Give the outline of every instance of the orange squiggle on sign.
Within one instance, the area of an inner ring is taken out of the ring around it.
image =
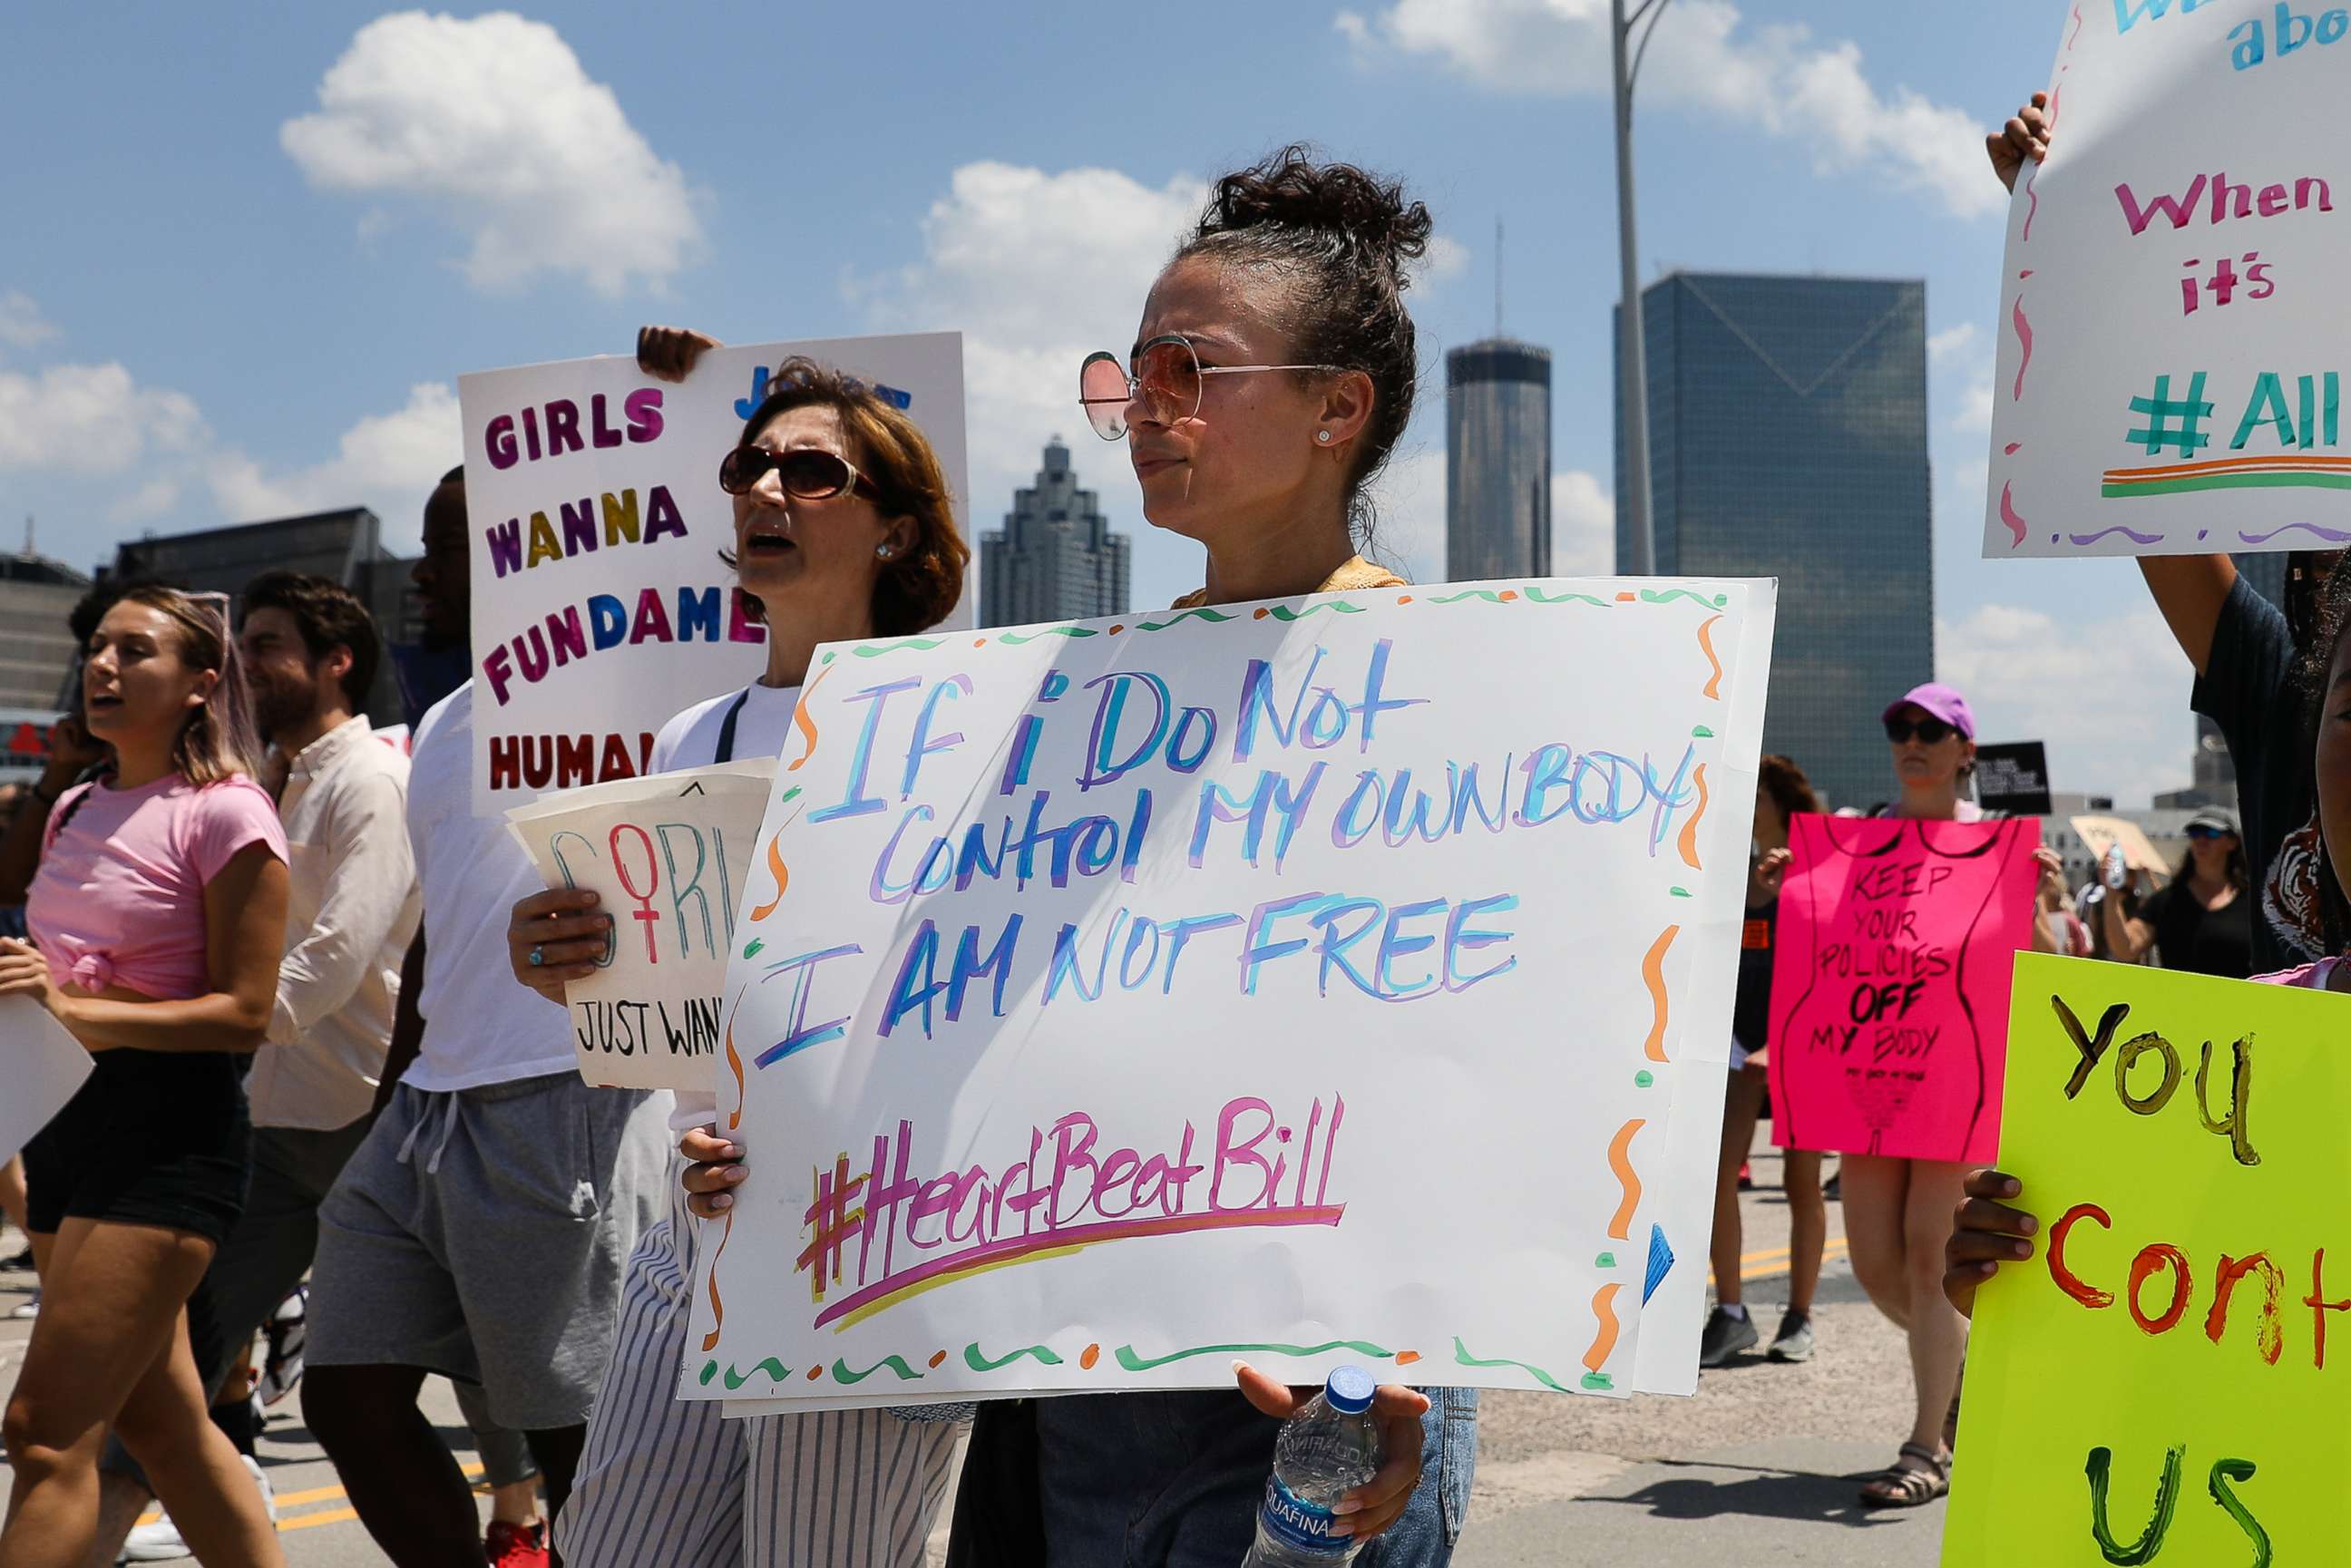
[[[1719,689],[1722,669],[1710,640],[1710,631],[1723,617],[1718,614],[1704,622],[1698,630],[1698,640],[1711,667],[1711,676],[1700,694],[1710,700],[1719,700]]]
[[[1653,1000],[1653,1027],[1645,1043],[1645,1053],[1650,1061],[1664,1063],[1669,1061],[1663,1045],[1668,1020],[1668,1004],[1662,970],[1663,960],[1680,930],[1677,925],[1666,928],[1652,945],[1642,963],[1642,977]]]
[[[1606,1362],[1619,1337],[1620,1327],[1613,1308],[1614,1298],[1623,1288],[1619,1283],[1603,1286],[1593,1298],[1592,1306],[1598,1328],[1594,1341],[1583,1360],[1589,1371],[1597,1373]]]
[[[1634,1118],[1623,1125],[1611,1142],[1607,1155],[1609,1166],[1623,1187],[1622,1200],[1605,1233],[1613,1239],[1622,1240],[1628,1238],[1630,1223],[1642,1192],[1642,1185],[1629,1160],[1628,1152],[1633,1139],[1646,1124],[1645,1119]]]

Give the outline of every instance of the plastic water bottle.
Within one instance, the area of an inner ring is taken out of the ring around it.
[[[1368,1372],[1350,1364],[1332,1371],[1323,1392],[1292,1415],[1277,1439],[1274,1468],[1261,1506],[1254,1545],[1242,1568],[1326,1568],[1351,1561],[1364,1543],[1352,1537],[1332,1535],[1337,1518],[1331,1511],[1346,1494],[1371,1480],[1382,1463],[1379,1428],[1370,1411],[1374,1385]]]
[[[2111,844],[2103,861],[2102,868],[2104,883],[2111,890],[2119,891],[2125,888],[2128,876],[2128,868],[2123,846],[2118,842]]]

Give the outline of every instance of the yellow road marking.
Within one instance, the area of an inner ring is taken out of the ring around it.
[[[284,1511],[313,1503],[344,1500],[348,1494],[340,1484],[276,1495],[275,1500],[282,1514],[277,1529],[282,1531],[357,1520],[357,1511],[348,1507],[298,1515],[292,1518],[282,1517]],[[473,1489],[477,1494],[488,1490],[486,1484],[478,1480],[485,1468],[479,1461],[460,1464],[461,1473],[476,1482]],[[141,1525],[151,1523],[161,1517],[161,1511],[151,1509],[138,1521]]]
[[[1741,1268],[1740,1278],[1743,1282],[1771,1278],[1791,1272],[1793,1260],[1783,1256],[1779,1261],[1764,1263],[1756,1268]],[[1845,1238],[1839,1237],[1828,1239],[1823,1249],[1823,1263],[1845,1255],[1848,1249]],[[1778,1252],[1784,1254],[1789,1250],[1782,1248]],[[1742,1257],[1742,1265],[1749,1260]]]

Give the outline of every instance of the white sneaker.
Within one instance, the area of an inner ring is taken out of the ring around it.
[[[188,1558],[193,1555],[166,1511],[152,1522],[134,1528],[127,1537],[119,1563],[160,1563]],[[278,1518],[272,1483],[253,1458],[240,1455],[241,1461],[261,1492],[270,1521],[274,1528]]]
[[[134,1563],[167,1562],[193,1556],[169,1515],[165,1511],[153,1522],[136,1526],[127,1537],[119,1562]]]

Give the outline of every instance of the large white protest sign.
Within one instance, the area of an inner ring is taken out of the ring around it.
[[[820,652],[763,822],[722,1008],[721,1126],[746,1146],[749,1175],[724,1227],[707,1226],[683,1393],[746,1409],[1227,1384],[1235,1355],[1301,1383],[1353,1360],[1392,1380],[1604,1393],[1689,1386],[1706,1244],[1774,592],[1769,582],[1591,580],[1380,590],[1050,626],[829,646]],[[1644,1305],[1674,1301],[1654,1352]]]
[[[924,429],[941,462],[964,517],[967,498],[960,335],[950,333],[762,344],[706,351],[683,383],[645,377],[630,358],[606,356],[460,377],[471,550],[474,676],[476,680],[475,810],[486,815],[554,789],[643,774],[659,726],[686,705],[755,679],[763,666],[765,631],[742,612],[719,553],[732,548],[732,499],[718,486],[717,472],[783,360],[801,354],[874,384]]]
[[[94,1068],[90,1053],[45,1009],[26,997],[0,998],[0,1163],[11,1158],[71,1100]]]
[[[513,831],[549,887],[593,890],[614,923],[595,976],[566,986],[566,998],[584,1081],[601,1086],[700,1089],[707,1086],[718,1049],[720,997],[742,888],[775,768],[774,758],[763,758],[622,780],[562,792],[507,812]]]
[[[2020,182],[2012,205],[2001,298],[1985,545],[1987,557],[2192,553],[2306,548],[2351,542],[2351,448],[2344,444],[2339,283],[2351,259],[2351,153],[2315,128],[2335,121],[2351,80],[2351,9],[2295,0],[2084,0],[2065,10],[2047,109],[2053,123],[2049,160]]]

